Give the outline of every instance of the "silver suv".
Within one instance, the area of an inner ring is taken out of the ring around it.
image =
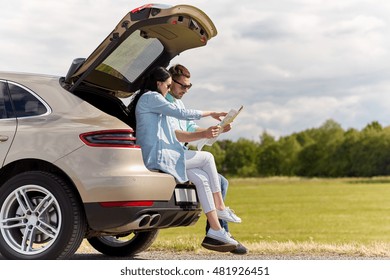
[[[126,256],[138,253],[148,248],[156,238],[159,229],[193,225],[199,218],[201,211],[194,186],[190,184],[177,184],[171,175],[146,169],[142,159],[140,147],[135,144],[135,133],[129,125],[128,109],[119,98],[128,96],[138,90],[144,76],[151,69],[157,66],[167,67],[172,58],[188,49],[204,46],[217,32],[211,20],[199,9],[187,5],[171,6],[151,4],[133,10],[124,17],[115,28],[87,59],[75,59],[65,77],[0,72],[0,254],[6,259],[69,259],[79,247],[85,237],[96,250],[108,255]]]

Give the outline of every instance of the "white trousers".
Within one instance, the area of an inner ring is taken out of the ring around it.
[[[208,152],[202,151],[185,150],[186,169],[188,178],[196,187],[199,200],[205,213],[209,212],[216,209],[213,197],[213,193],[221,192],[221,185],[214,158],[212,154]]]

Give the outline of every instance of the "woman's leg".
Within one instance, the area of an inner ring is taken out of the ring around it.
[[[228,188],[228,181],[225,177],[220,174],[219,175],[221,189],[221,193],[224,200],[225,200],[227,194]],[[228,232],[229,232],[228,223],[227,221],[219,219],[219,222],[222,228],[223,228]],[[208,221],[206,221],[206,233],[207,233],[210,226]]]
[[[216,209],[215,206],[212,192],[210,188],[208,175],[203,171],[199,169],[195,168],[191,169],[187,169],[187,174],[188,178],[196,187],[197,192],[200,203],[202,206],[203,210],[207,215],[207,213]]]
[[[191,169],[195,168],[200,169],[207,173],[209,180],[211,189],[213,193],[221,192],[220,181],[215,162],[213,155],[209,152],[201,151],[185,150],[185,159],[186,169]]]
[[[187,175],[190,181],[196,186],[198,197],[211,228],[215,230],[220,230],[221,226],[218,219],[215,206],[214,204],[213,195],[209,186],[209,181],[208,176],[203,170],[197,169],[187,169]]]
[[[193,168],[191,169],[187,169],[187,173],[188,179],[194,183],[197,189],[198,196],[202,206],[205,213],[206,214],[212,211],[216,211],[216,220],[221,219],[230,222],[240,223],[241,219],[236,215],[235,216],[234,211],[227,207],[225,207],[222,196],[221,191],[214,193],[210,190],[210,182],[208,174],[204,170],[197,168]],[[208,220],[212,228],[217,228],[214,218],[215,218],[211,212],[209,216],[205,215],[209,218]],[[218,228],[220,228],[220,224],[218,222]]]
[[[221,230],[222,228],[219,222],[219,218],[218,218],[216,210],[213,210],[205,214],[210,225],[210,228],[217,231],[217,230]]]
[[[200,169],[194,168],[192,169],[187,169],[187,175],[190,181],[195,184],[200,202],[208,220],[210,227],[206,234],[206,237],[202,243],[202,246],[212,250],[227,252],[236,249],[238,242],[230,237],[226,231],[221,227],[215,206],[214,207],[213,195],[210,189],[209,182],[209,178],[206,172]],[[214,240],[214,242],[208,243],[210,239],[206,239],[209,238],[223,242],[217,245]]]
[[[186,150],[185,153],[187,174],[188,176],[188,170],[194,169],[203,170],[207,175],[208,179],[208,184],[213,194],[213,200],[217,209],[221,210],[225,209],[225,206],[221,191],[221,187],[219,175],[218,175],[213,155],[208,152],[200,151]],[[193,180],[189,177],[190,181]]]

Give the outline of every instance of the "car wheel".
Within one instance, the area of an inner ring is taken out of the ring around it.
[[[156,238],[158,234],[158,230],[150,230],[152,231],[135,232],[128,235],[120,236],[102,236],[89,238],[88,241],[94,249],[106,255],[119,257],[130,256],[144,251],[150,247]]]
[[[77,198],[67,183],[59,177],[50,173],[35,171],[21,173],[15,176],[0,187],[0,252],[6,259],[66,259],[73,255],[80,245],[84,237],[86,226],[85,217]]]

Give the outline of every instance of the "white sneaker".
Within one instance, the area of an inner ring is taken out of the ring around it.
[[[229,208],[230,207],[225,207],[225,209],[224,210],[220,210],[216,209],[217,215],[219,219],[224,220],[229,222],[240,223],[241,223],[241,218],[240,218],[236,215],[235,215],[234,211]]]
[[[206,236],[211,238],[214,239],[215,239],[224,243],[230,243],[228,244],[238,245],[238,242],[230,237],[223,227],[221,230],[217,230],[217,231],[210,228],[207,233]]]

